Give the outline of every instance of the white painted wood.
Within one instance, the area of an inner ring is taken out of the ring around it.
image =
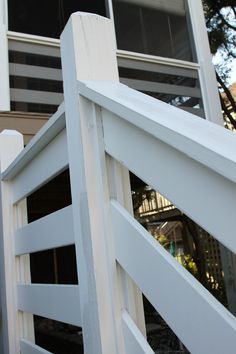
[[[132,69],[137,70],[143,70],[145,71],[161,73],[169,75],[188,77],[197,79],[198,77],[198,71],[196,67],[192,68],[186,68],[181,66],[179,67],[176,66],[171,63],[163,63],[163,59],[160,64],[158,61],[149,61],[149,57],[145,60],[144,58],[141,59],[134,56],[123,56],[118,54],[117,58],[119,67]]]
[[[116,265],[112,246],[109,235],[109,208],[107,185],[105,170],[104,148],[102,142],[102,134],[100,116],[94,105],[81,98],[78,105],[77,79],[82,78],[118,80],[115,45],[115,38],[110,21],[99,16],[79,13],[75,13],[71,17],[61,37],[62,62],[68,139],[70,143],[68,147],[71,183],[72,189],[72,200],[78,271],[81,289],[80,293],[84,347],[85,353],[98,354],[123,353],[122,344],[121,328],[118,318],[115,314],[119,311],[118,297],[119,293],[116,288]],[[81,205],[80,211],[76,205]]]
[[[9,166],[9,167],[4,169],[2,176],[3,180],[12,179],[32,160],[61,132],[65,127],[64,103],[62,103],[58,108],[58,109],[54,114],[43,126],[38,132],[31,140],[24,149],[14,160]]]
[[[62,103],[63,99],[63,94],[61,93],[55,92],[39,91],[33,90],[21,89],[11,88],[10,91],[10,95],[11,101],[18,102],[34,103],[54,105],[59,105]]]
[[[26,165],[22,171],[16,176],[12,182],[13,196],[13,203],[17,202],[31,193],[47,182],[55,176],[64,170],[65,170],[68,165],[67,138],[65,129],[59,133],[44,149],[40,151],[38,155]]]
[[[236,192],[235,183],[227,178],[220,173],[198,162],[191,153],[197,151],[195,144],[191,145],[189,140],[186,144],[186,152],[188,156],[167,144],[130,124],[104,111],[103,116],[103,122],[106,151],[132,171],[136,175],[163,195],[187,215],[235,253],[236,251],[236,240],[234,236],[235,223],[234,222],[234,206],[236,202]],[[223,163],[228,164],[229,168],[227,173],[231,174],[230,168],[235,169],[236,165],[233,161],[226,161],[222,158]],[[206,151],[199,152],[198,161],[202,157],[205,159],[207,155]],[[227,224],[224,223],[222,217],[222,209],[227,217]],[[209,165],[212,165],[211,156],[211,151],[208,151]],[[222,141],[225,132],[222,127]],[[170,134],[170,141],[171,143],[174,135]],[[220,157],[215,153],[216,157],[214,163]],[[150,161],[152,161],[152,168],[150,171]],[[120,138],[122,135],[122,144],[120,144]],[[227,138],[225,141],[227,146]],[[175,181],[173,184],[173,177]]]
[[[112,216],[116,250],[116,256],[118,261],[121,265],[130,275],[156,309],[189,350],[193,354],[210,354],[208,353],[220,354],[224,353],[231,354],[234,352],[236,343],[236,318],[230,313],[189,273],[157,242],[153,239],[151,235],[120,206],[116,201],[112,201]],[[129,255],[132,249],[132,257]]]
[[[72,214],[72,206],[67,206],[69,207],[64,208],[49,215],[29,224],[17,230],[15,234],[15,251],[16,255],[31,253],[54,248],[70,245],[74,243],[73,221]]]
[[[8,31],[7,36],[9,40],[9,50],[12,50],[27,53],[41,55],[56,57],[60,57],[60,41],[57,39],[50,38],[34,35],[24,33],[20,33]]]
[[[128,169],[123,166],[117,161],[112,158],[108,155],[106,158],[107,171],[108,175],[109,189],[110,197],[116,200],[127,209],[132,216],[133,214],[133,209],[130,184],[129,173]],[[146,336],[146,331],[144,315],[143,302],[142,295],[140,291],[137,287],[132,280],[122,268],[117,265],[117,270],[120,286],[123,290],[120,295],[121,302],[122,308],[126,308],[132,317],[135,321],[137,326],[144,336]]]
[[[81,319],[79,299],[80,296],[79,287],[78,285],[59,285],[37,284],[19,284],[17,287],[18,297],[17,301],[19,310],[67,323],[72,324],[77,326],[81,326]]]
[[[8,56],[7,30],[8,23],[7,18],[8,18],[7,13],[7,2],[4,0],[0,0],[0,46],[1,50],[0,61],[0,90],[1,94],[0,99],[0,111],[9,111],[10,109],[10,94],[9,79]]]
[[[198,116],[202,118],[204,118],[205,117],[204,110],[199,108],[186,107],[184,106],[180,106],[177,108],[179,108],[186,111],[190,113]]]
[[[126,352],[130,354],[155,354],[138,328],[127,311],[124,310],[122,316],[123,329],[124,333],[126,348]]]
[[[59,69],[43,67],[31,65],[19,64],[14,63],[10,63],[9,66],[10,75],[15,76],[31,78],[35,78],[51,80],[62,81],[62,71]]]
[[[7,0],[1,0],[0,3],[0,23],[5,25],[7,29],[8,27],[8,15]]]
[[[20,225],[24,220],[25,216],[25,208],[23,204],[14,208],[12,204],[12,191],[10,182],[1,181],[1,196],[0,213],[1,217],[0,222],[1,231],[0,246],[0,265],[1,277],[1,318],[1,334],[3,338],[3,353],[18,354],[18,339],[21,333],[24,332],[25,337],[33,340],[32,329],[32,317],[28,316],[18,316],[16,301],[16,281],[20,277],[27,281],[30,279],[28,258],[16,259],[14,255],[14,233],[16,224]],[[11,162],[23,148],[23,137],[20,133],[13,131],[3,131],[0,135],[0,149],[1,171],[7,168]]]
[[[18,337],[24,337],[34,343],[35,338],[34,333],[34,325],[33,318],[32,314],[25,313],[18,311]],[[16,258],[17,283],[30,283],[31,281],[30,264],[30,260],[29,255],[23,255]],[[23,226],[27,224],[28,220],[27,215],[27,211],[26,198],[19,203],[13,207],[14,215],[14,232],[18,228]],[[14,242],[14,238],[12,241],[14,247],[15,247]],[[13,251],[14,253],[14,248]]]
[[[188,97],[195,97],[200,98],[201,94],[200,89],[196,88],[189,87],[177,85],[168,84],[155,82],[141,80],[125,78],[121,78],[121,82],[126,85],[136,90],[148,92],[155,92],[168,94],[185,96]]]
[[[167,65],[172,66],[177,68],[183,68],[196,70],[200,67],[198,63],[191,62],[189,61],[185,61],[177,59],[168,58],[157,56],[140,53],[133,52],[122,50],[118,49],[120,50],[117,50],[117,55],[118,59],[121,58],[127,59],[138,60],[149,63],[153,63]]]
[[[218,90],[217,88],[218,86],[216,80],[214,69],[212,62],[212,56],[210,51],[205,22],[202,6],[202,0],[187,0],[188,4],[190,19],[192,27],[192,34],[194,39],[194,43],[196,50],[197,60],[200,66],[199,73],[200,84],[202,93],[202,97],[206,118],[208,120],[220,125],[223,125],[223,120],[220,103]]]
[[[21,354],[52,354],[52,353],[24,339],[21,339],[20,342],[20,346]]]
[[[236,181],[236,172],[235,157],[236,141],[234,133],[205,120],[200,119],[196,116],[148,96],[118,83],[100,82],[90,82],[79,82],[79,91],[81,95],[91,100],[97,104],[114,113],[128,122],[138,127],[144,131],[174,148],[189,156],[193,159],[218,172],[232,181]]]

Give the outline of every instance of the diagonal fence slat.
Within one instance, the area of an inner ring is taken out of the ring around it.
[[[124,337],[126,348],[126,352],[130,354],[155,354],[140,331],[130,316],[127,311],[124,311],[122,315],[122,321],[123,327]]]
[[[116,256],[119,263],[136,283],[148,299],[192,354],[207,354],[211,353],[218,354],[226,353],[225,344],[227,342],[227,353],[233,353],[236,345],[236,319],[189,273],[160,245],[151,237],[149,233],[122,208],[120,204],[115,201],[111,201],[113,230]]]
[[[52,354],[52,353],[40,347],[39,346],[24,339],[21,339],[20,342],[20,348],[21,354]]]
[[[44,217],[29,224],[17,230],[15,234],[15,254],[18,255],[36,252],[49,249],[56,248],[73,244],[74,242],[73,220],[72,213],[72,208],[73,207],[69,206],[62,209]]]
[[[66,168],[68,164],[67,141],[66,134],[66,130],[64,129],[42,150],[38,154],[34,159],[30,161],[20,173],[16,176],[12,182],[13,194],[13,203],[17,202],[30,194]]]
[[[18,309],[22,311],[34,314],[55,320],[78,326],[81,326],[81,320],[79,296],[79,285],[67,285],[29,284],[19,284],[17,288],[18,292]]]

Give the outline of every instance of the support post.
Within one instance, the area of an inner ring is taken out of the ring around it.
[[[212,56],[210,50],[202,5],[201,0],[188,0],[188,5],[189,9],[193,35],[196,49],[197,61],[200,66],[199,73],[199,77],[204,108],[205,112],[206,119],[223,126],[223,120],[221,110],[216,78],[214,67],[212,63]]]
[[[10,93],[9,74],[8,51],[7,28],[8,30],[7,11],[7,1],[5,0],[0,0],[0,46],[1,50],[0,61],[0,94],[1,92],[0,99],[0,111],[9,111],[10,109]]]
[[[108,179],[106,171],[106,158],[104,149],[102,121],[99,107],[78,95],[78,89],[77,80],[87,80],[118,81],[118,71],[116,59],[115,36],[113,27],[110,20],[91,14],[75,13],[71,17],[61,37],[62,64],[64,87],[66,122],[73,211],[76,250],[80,289],[80,304],[82,315],[84,349],[86,353],[95,354],[121,354],[125,353],[121,323],[122,300],[122,290],[120,286],[112,241],[110,223],[110,211]],[[133,306],[132,314],[138,323],[138,317],[143,319],[143,310],[140,299],[141,295],[136,288],[136,293],[132,298],[132,305],[138,302],[139,306]],[[139,316],[136,312],[142,312]],[[126,173],[126,183],[128,177]]]

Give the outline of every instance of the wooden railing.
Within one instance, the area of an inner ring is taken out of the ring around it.
[[[192,354],[234,354],[236,342],[236,319],[215,298],[164,249],[149,234],[133,217],[128,173],[129,169],[149,185],[162,193],[183,211],[232,251],[236,252],[234,213],[236,198],[235,182],[236,162],[234,154],[236,143],[234,134],[219,127],[129,88],[118,82],[114,35],[110,21],[96,15],[73,14],[62,36],[62,57],[65,103],[21,153],[16,156],[23,146],[19,134],[3,133],[0,138],[2,179],[1,184],[2,229],[1,246],[1,281],[3,321],[2,333],[4,344],[3,353],[10,354],[23,353],[50,353],[34,344],[32,313],[38,315],[81,326],[83,330],[84,352],[90,354],[154,354],[146,339],[141,293],[143,293]],[[75,244],[79,285],[30,284],[28,253],[68,245]],[[72,205],[27,225],[25,198],[69,166]]]
[[[22,111],[48,113],[54,113],[59,105],[63,100],[63,94],[61,64],[60,43],[58,39],[49,38],[8,31],[8,37],[10,88],[11,111]],[[119,70],[120,81],[130,87],[151,95],[161,100],[200,116],[204,118],[204,112],[201,102],[201,91],[199,87],[198,64],[169,59],[165,59],[152,56],[146,58],[140,54],[127,52],[118,50],[117,53],[117,59]]]
[[[137,213],[139,217],[149,216],[155,214],[174,209],[175,207],[172,203],[160,194],[160,193],[153,191],[152,195],[150,197],[143,200],[141,205],[139,208]]]
[[[10,89],[11,109],[18,111],[40,112],[51,113],[55,112],[60,103],[63,101],[63,96],[62,79],[60,53],[60,44],[59,40],[12,32],[8,32],[9,65],[10,85]]]

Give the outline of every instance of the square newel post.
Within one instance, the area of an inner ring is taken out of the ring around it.
[[[70,173],[77,262],[80,292],[80,305],[82,317],[84,348],[86,354],[125,354],[121,322],[122,308],[126,308],[141,329],[144,330],[144,321],[141,294],[131,281],[124,277],[117,269],[111,231],[110,210],[110,196],[115,197],[127,207],[130,207],[130,199],[128,203],[125,194],[130,193],[129,180],[127,171],[108,162],[106,157],[103,139],[103,129],[100,108],[90,101],[78,95],[78,80],[118,81],[118,73],[114,29],[110,20],[97,15],[84,13],[76,13],[71,16],[61,37],[61,46],[65,104],[66,123]],[[116,169],[116,181],[109,181],[110,177]]]

